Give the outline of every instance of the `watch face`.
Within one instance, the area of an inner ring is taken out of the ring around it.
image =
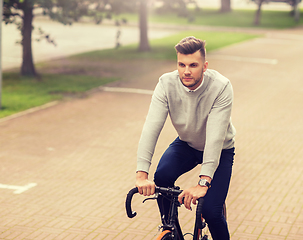
[[[206,179],[200,179],[199,181],[199,185],[202,186],[207,186],[208,187],[210,185]]]
[[[206,180],[204,179],[200,179],[199,184],[202,185],[206,185]]]

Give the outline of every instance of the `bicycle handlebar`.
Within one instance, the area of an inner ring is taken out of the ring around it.
[[[138,188],[136,187],[132,189],[131,189],[127,195],[125,204],[127,216],[130,218],[132,218],[136,216],[138,214],[134,211],[132,211],[131,204],[132,199],[134,194],[138,193]],[[203,223],[201,218],[202,212],[202,207],[204,202],[204,198],[199,198],[198,201],[198,203],[196,211],[196,219],[198,226],[199,229],[203,229],[204,228]],[[155,192],[158,193],[162,193],[175,196],[177,196],[183,191],[176,188],[172,188],[158,187],[156,185],[155,190]]]
[[[132,218],[136,216],[138,214],[134,211],[132,211],[131,204],[132,198],[134,194],[138,193],[138,188],[136,187],[132,189],[131,189],[127,195],[125,204],[127,216],[130,218]],[[157,187],[156,185],[155,189],[155,193],[162,193],[170,195],[177,196],[183,191],[178,189],[173,188]]]
[[[125,204],[127,215],[130,218],[132,218],[136,216],[138,214],[134,211],[132,211],[131,207],[131,203],[133,195],[137,193],[138,193],[138,188],[136,187],[132,189],[131,189],[127,195]]]

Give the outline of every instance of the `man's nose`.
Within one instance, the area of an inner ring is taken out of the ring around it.
[[[184,74],[188,75],[191,74],[189,67],[186,67],[185,70]]]

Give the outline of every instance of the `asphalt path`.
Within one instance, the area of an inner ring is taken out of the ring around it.
[[[103,49],[114,48],[116,45],[116,41],[117,31],[120,30],[121,34],[119,40],[120,44],[125,45],[139,42],[139,27],[124,25],[120,27],[115,26],[111,24],[98,25],[90,23],[74,23],[71,25],[64,25],[57,22],[51,21],[44,18],[36,18],[33,23],[34,27],[32,38],[33,39],[32,43],[34,63],[58,58],[88,51]],[[20,32],[13,23],[6,25],[2,22],[2,69],[4,70],[20,66],[22,62],[22,46],[16,42],[21,40]],[[178,31],[174,29],[151,28],[148,33],[149,39],[153,39],[162,38]],[[36,41],[39,37],[39,27],[55,41],[56,46],[47,42],[46,40]]]

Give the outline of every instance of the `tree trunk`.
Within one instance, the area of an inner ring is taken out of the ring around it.
[[[23,10],[24,15],[23,16],[22,37],[22,42],[23,56],[22,54],[23,59],[21,69],[21,75],[31,76],[35,76],[37,75],[35,69],[35,67],[33,63],[32,48],[32,31],[33,11],[33,6],[26,6]]]
[[[147,1],[149,0],[140,0],[139,19],[140,38],[139,51],[150,51],[150,47],[148,39],[148,35],[147,16]]]
[[[254,24],[257,25],[261,24],[260,23],[261,11],[262,3],[265,1],[263,0],[259,0],[258,3],[258,9],[256,13],[255,18]]]
[[[221,0],[221,12],[230,12],[231,10],[231,0]]]
[[[294,18],[297,23],[300,21],[300,15],[299,2],[301,1],[297,0],[294,0]]]

